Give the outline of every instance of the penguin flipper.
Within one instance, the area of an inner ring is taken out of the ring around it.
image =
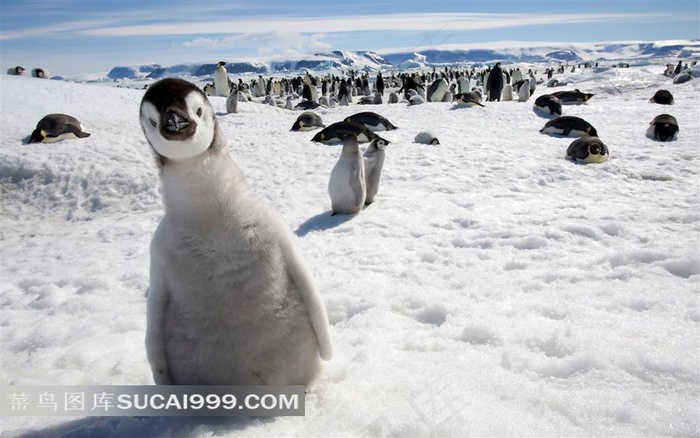
[[[81,129],[76,126],[70,125],[67,130],[69,132],[73,133],[76,137],[81,138],[85,138],[90,136],[92,134],[82,131]]]
[[[285,241],[282,246],[284,260],[288,276],[292,285],[300,294],[307,310],[310,321],[315,333],[319,347],[319,355],[324,360],[330,360],[333,356],[333,352],[328,315],[322,297],[314,285],[311,273],[303,260],[303,257],[289,237]]]
[[[150,274],[150,283],[147,295],[147,314],[146,347],[147,357],[151,367],[154,380],[157,385],[169,385],[173,384],[167,361],[164,336],[165,311],[169,297],[169,293],[167,286],[161,267],[152,255],[151,259]]]

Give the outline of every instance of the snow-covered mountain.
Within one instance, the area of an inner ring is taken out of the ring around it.
[[[633,60],[640,65],[665,59],[700,58],[700,40],[683,40],[681,41],[585,43],[530,43],[514,42],[492,43],[483,46],[475,45],[468,48],[415,50],[381,54],[369,51],[336,51],[315,53],[292,59],[275,59],[263,61],[230,60],[226,67],[230,74],[268,74],[302,72],[307,70],[320,71],[340,71],[349,69],[370,71],[429,67],[450,65],[477,66],[499,62],[505,63],[572,63],[608,60],[628,61]],[[106,76],[107,80],[158,78],[169,76],[212,76],[218,60],[204,63],[181,64],[169,67],[163,67],[159,65],[127,66],[115,66]]]

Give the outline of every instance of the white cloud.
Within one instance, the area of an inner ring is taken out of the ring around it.
[[[305,31],[319,33],[372,31],[425,31],[448,30],[453,31],[494,29],[538,25],[578,23],[643,21],[665,19],[683,20],[689,18],[679,14],[668,14],[661,16],[657,14],[491,14],[445,13],[421,14],[403,14],[343,16],[334,17],[254,18],[248,17],[237,20],[153,24],[143,25],[111,27],[85,30],[83,34],[99,36],[141,36],[174,35],[239,34],[269,32],[298,32],[301,28]]]
[[[273,31],[271,32],[249,33],[218,38],[209,38],[201,37],[182,43],[184,47],[201,48],[237,48],[244,47],[248,50],[254,50],[260,55],[268,56],[273,55],[294,55],[310,51],[321,50],[331,48],[331,45],[324,41],[325,35],[320,33],[308,34],[304,34],[297,32],[281,32]]]

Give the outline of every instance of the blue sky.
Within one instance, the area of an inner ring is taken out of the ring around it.
[[[0,46],[4,70],[17,64],[29,68],[43,66],[53,74],[68,75],[105,72],[114,66],[156,63],[166,66],[204,61],[258,59],[330,50],[373,50],[382,52],[412,50],[504,41],[556,42],[648,41],[700,38],[700,0],[648,0],[528,1],[518,0],[425,0],[418,2],[349,0],[341,1],[257,1],[241,2],[98,0],[1,0]]]

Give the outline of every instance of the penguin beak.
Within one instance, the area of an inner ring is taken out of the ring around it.
[[[165,127],[166,130],[173,132],[178,132],[190,125],[190,122],[173,112],[167,112],[167,121]]]
[[[29,143],[39,143],[43,142],[46,136],[46,134],[43,130],[39,129],[35,129],[32,133],[29,140]]]

